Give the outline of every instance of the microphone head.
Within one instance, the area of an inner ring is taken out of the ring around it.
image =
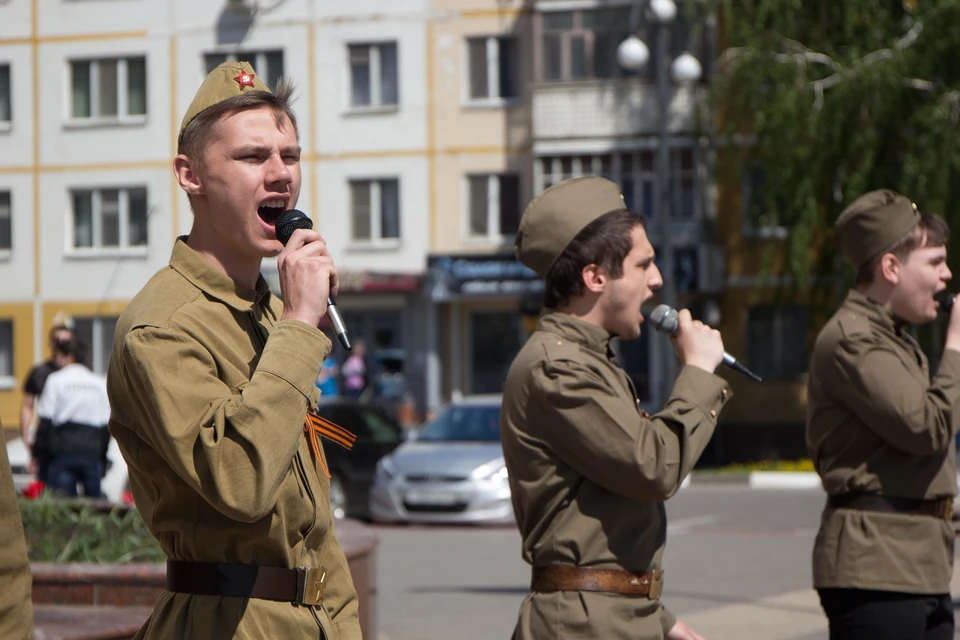
[[[296,229],[311,229],[313,225],[312,221],[306,214],[299,210],[295,209],[291,209],[284,212],[279,215],[274,225],[276,238],[285,246]]]
[[[939,310],[943,313],[949,315],[952,311],[956,298],[956,294],[950,293],[944,295],[939,301]]]
[[[678,312],[674,309],[665,304],[661,304],[654,309],[649,318],[650,322],[657,331],[671,335],[675,334],[679,327],[679,321]]]

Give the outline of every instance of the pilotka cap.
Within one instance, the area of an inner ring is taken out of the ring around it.
[[[910,232],[920,221],[921,217],[916,205],[907,198],[889,189],[882,189],[869,192],[860,196],[844,210],[838,218],[835,227],[835,233],[841,254],[857,268],[861,267],[880,254],[887,248]]]
[[[522,215],[515,243],[515,253],[518,260],[545,278],[553,265],[573,239],[590,223],[609,212],[627,208],[617,184],[607,179],[593,176],[569,179],[550,187],[531,201]]]
[[[232,97],[248,92],[259,91],[271,93],[269,88],[254,71],[253,67],[248,62],[236,61],[229,61],[220,64],[206,76],[184,116],[179,130],[178,139],[182,138],[184,131],[191,121],[206,109]]]

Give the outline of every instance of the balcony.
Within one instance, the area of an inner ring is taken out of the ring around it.
[[[549,152],[549,142],[626,138],[656,134],[659,130],[659,122],[656,86],[647,81],[632,79],[557,83],[541,83],[535,86],[533,94],[533,130],[537,148]],[[696,92],[703,90],[696,86],[673,88],[670,98],[668,128],[673,133],[692,131],[695,122],[694,111]]]

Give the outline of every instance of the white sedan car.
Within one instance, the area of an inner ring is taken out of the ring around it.
[[[511,523],[515,522],[507,474],[499,434],[500,396],[482,396],[455,402],[441,409],[434,420],[417,430],[410,439],[378,463],[376,476],[370,495],[370,510],[372,518],[378,522],[465,523]]]

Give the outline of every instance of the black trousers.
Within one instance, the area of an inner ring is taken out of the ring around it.
[[[821,603],[829,622],[829,640],[954,640],[954,617],[953,604],[949,594],[931,595],[921,595],[893,592],[852,589],[839,589],[826,588],[818,590]]]

